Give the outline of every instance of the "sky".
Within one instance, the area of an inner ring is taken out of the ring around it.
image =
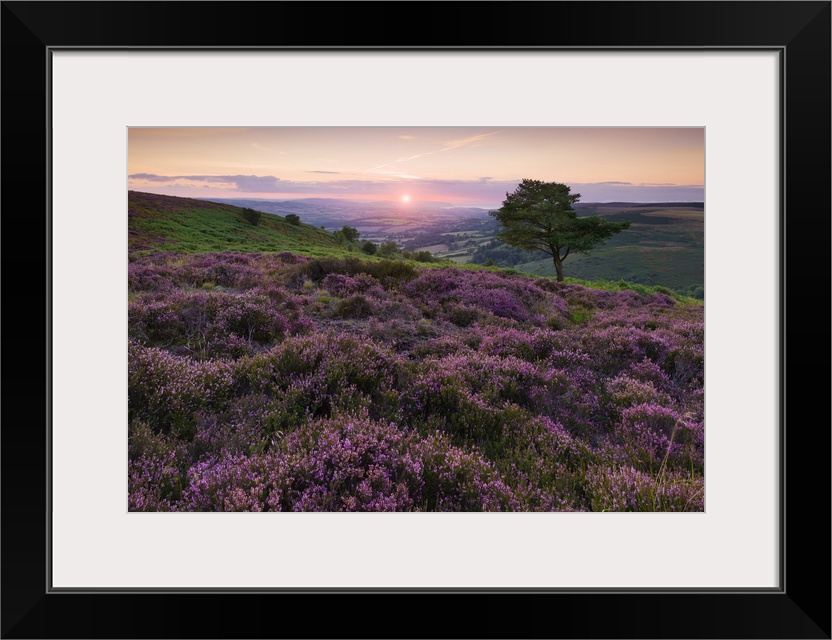
[[[426,201],[496,209],[524,178],[566,184],[581,195],[580,202],[704,202],[704,128],[661,128],[405,127],[277,127],[273,128],[129,128],[128,133],[128,189],[139,191],[207,199],[250,198],[264,199],[337,198],[415,203]]]

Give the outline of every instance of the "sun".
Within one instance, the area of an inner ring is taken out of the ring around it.
[[[411,197],[407,194],[403,195],[402,195],[401,199],[403,203],[407,203],[410,202]]]

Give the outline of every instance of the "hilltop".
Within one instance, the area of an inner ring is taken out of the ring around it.
[[[306,224],[292,225],[282,216],[269,214],[263,215],[256,227],[245,221],[242,207],[188,198],[128,191],[128,247],[132,257],[164,251],[183,253],[201,253],[230,251],[253,252],[272,252],[289,251],[311,256],[341,256],[350,253],[331,233]]]

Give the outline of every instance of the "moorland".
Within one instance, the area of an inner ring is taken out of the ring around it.
[[[671,264],[691,248],[668,249],[668,242],[700,242],[701,207],[644,206],[596,208],[593,215],[633,216],[631,244],[621,244],[629,231],[566,269],[573,276],[582,262],[592,281],[555,281],[532,261],[506,268],[460,260],[439,249],[429,260],[413,252],[434,246],[400,239],[397,250],[371,254],[362,248],[365,241],[391,242],[391,236],[365,229],[357,243],[333,232],[345,219],[316,224],[309,202],[305,213],[264,211],[255,224],[247,220],[244,209],[255,207],[129,192],[128,351],[129,510],[160,511],[704,511],[704,305],[685,293],[702,281],[673,280]],[[631,259],[641,245],[663,283],[622,281],[627,268],[613,263]],[[491,224],[489,218],[470,213],[441,224]],[[484,236],[471,246],[470,257],[493,241]],[[684,259],[702,269],[695,252]],[[424,230],[405,230],[415,240]]]

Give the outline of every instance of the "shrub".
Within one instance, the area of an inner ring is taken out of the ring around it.
[[[294,225],[300,225],[301,222],[299,216],[295,214],[287,214],[284,218],[287,223]]]
[[[189,511],[218,511],[222,512],[249,511],[259,512],[265,510],[267,494],[268,460],[265,456],[247,456],[226,454],[221,456],[211,457],[194,465],[188,472],[189,485],[183,494],[178,510]]]
[[[357,229],[347,226],[343,226],[339,233],[348,242],[357,242],[360,236],[360,234]]]
[[[154,428],[186,437],[193,435],[194,424],[199,411],[221,409],[233,390],[232,366],[222,360],[199,362],[187,357],[178,357],[156,348],[145,348],[131,341],[128,351],[128,411],[131,419],[138,418]]]
[[[321,280],[330,274],[340,274],[354,277],[359,274],[365,274],[371,276],[384,283],[392,285],[402,280],[411,280],[418,275],[416,268],[407,263],[388,260],[377,261],[366,261],[355,258],[320,258],[304,264],[299,267],[298,274],[301,278],[305,276],[316,282]]]
[[[704,484],[701,477],[693,478],[688,474],[669,473],[658,480],[632,467],[609,468],[597,466],[591,469],[587,474],[587,491],[590,497],[592,510],[597,511],[704,511]]]
[[[433,255],[428,251],[418,251],[413,254],[413,259],[418,262],[432,262],[435,260]]]
[[[422,485],[416,499],[416,508],[425,511],[517,511],[520,507],[519,500],[501,478],[496,467],[477,452],[464,450],[454,446],[442,435],[438,433],[418,442],[413,448],[421,462],[422,472]]]
[[[373,307],[364,295],[359,294],[338,302],[335,309],[336,315],[343,318],[349,318],[358,319],[370,317],[373,313]]]
[[[390,257],[394,256],[398,252],[398,248],[395,242],[390,241],[388,242],[384,242],[380,245],[378,250],[378,254],[383,257]]]
[[[460,327],[466,327],[470,326],[480,319],[481,313],[476,307],[471,307],[454,303],[451,303],[443,305],[443,311],[446,318],[453,324]]]
[[[410,438],[391,423],[377,422],[363,416],[341,416],[329,420],[315,421],[287,436],[274,453],[270,479],[271,489],[268,499],[269,509],[276,511],[410,511],[414,505],[413,496],[419,493],[421,482],[421,464],[417,457],[410,454]]]
[[[250,208],[244,208],[242,211],[242,215],[245,220],[252,225],[256,226],[259,222],[262,216],[261,212],[254,210]]]

